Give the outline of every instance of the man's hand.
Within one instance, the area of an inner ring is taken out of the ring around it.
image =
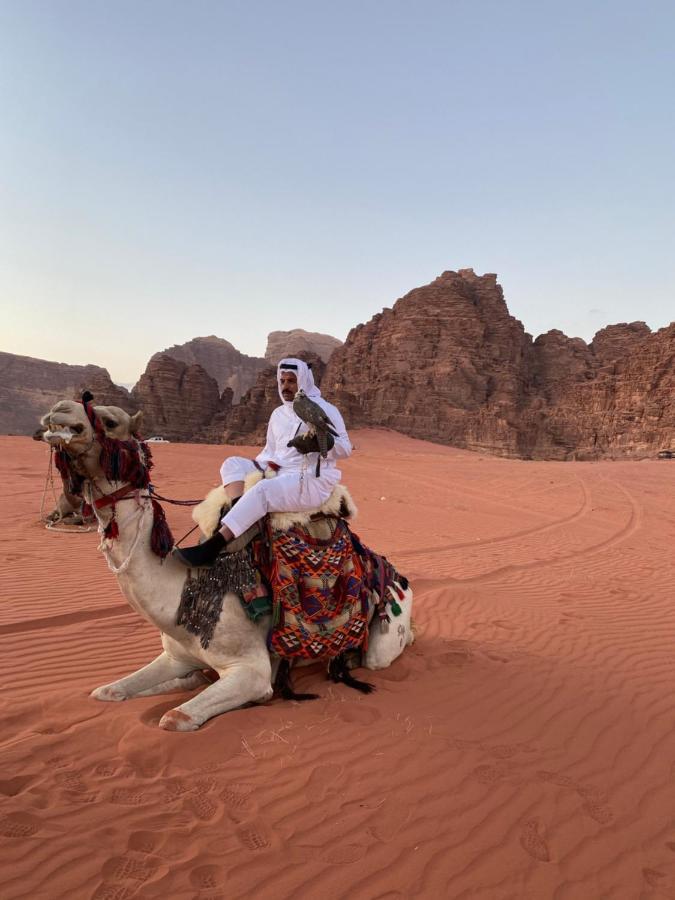
[[[298,435],[288,442],[287,447],[294,447],[300,454],[307,454],[313,452],[319,452],[320,450],[316,434],[307,434]],[[333,436],[329,433],[326,434],[327,442],[327,447],[329,451],[334,445],[335,441]]]

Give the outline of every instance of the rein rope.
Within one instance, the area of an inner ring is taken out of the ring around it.
[[[135,499],[137,499],[138,507],[142,509],[141,515],[138,519],[136,533],[131,547],[128,554],[121,564],[117,566],[112,562],[111,551],[112,540],[105,537],[105,530],[99,526],[99,532],[104,535],[100,543],[99,548],[105,556],[109,568],[114,575],[117,576],[125,572],[129,565],[132,557],[138,546],[143,532],[143,527],[148,510],[152,506],[146,503],[141,506],[140,499],[149,499],[138,494]],[[123,499],[132,499],[130,496]]]
[[[40,504],[39,520],[44,525],[46,529],[59,533],[67,534],[82,533],[90,533],[97,530],[97,525],[73,524],[63,524],[62,519],[50,519],[50,517],[45,515],[45,499],[50,488],[55,509],[58,507],[58,499],[54,485],[53,469],[54,453],[54,447],[50,446],[49,460],[45,482]]]

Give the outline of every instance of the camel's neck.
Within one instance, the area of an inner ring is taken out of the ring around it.
[[[186,570],[170,556],[163,560],[152,552],[150,543],[153,523],[152,503],[144,489],[118,501],[113,507],[105,507],[95,511],[99,524],[99,531],[103,532],[114,514],[119,534],[113,539],[107,539],[102,535],[101,548],[111,569],[116,576],[121,589],[130,604],[133,608],[163,631],[173,632],[182,588],[186,578]],[[96,484],[95,495],[108,494],[120,486]]]

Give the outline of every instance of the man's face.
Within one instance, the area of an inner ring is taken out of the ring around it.
[[[294,372],[282,371],[279,376],[279,380],[282,396],[285,401],[293,401],[298,389],[297,377]]]

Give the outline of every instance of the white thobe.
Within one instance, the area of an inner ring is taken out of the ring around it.
[[[301,454],[293,447],[288,448],[287,443],[298,434],[306,433],[307,427],[293,411],[291,403],[285,403],[274,410],[269,420],[266,445],[255,459],[263,469],[271,462],[281,467],[275,478],[263,479],[244,494],[224,517],[221,524],[228,527],[236,538],[269,512],[284,512],[313,509],[322,506],[342,477],[335,461],[351,455],[352,448],[343,419],[337,408],[320,397],[311,398],[322,407],[333,424],[338,435],[326,459],[321,459],[320,476],[315,476],[318,453]],[[245,479],[246,475],[256,470],[255,462],[241,457],[228,457],[221,466],[221,476],[224,485]]]

